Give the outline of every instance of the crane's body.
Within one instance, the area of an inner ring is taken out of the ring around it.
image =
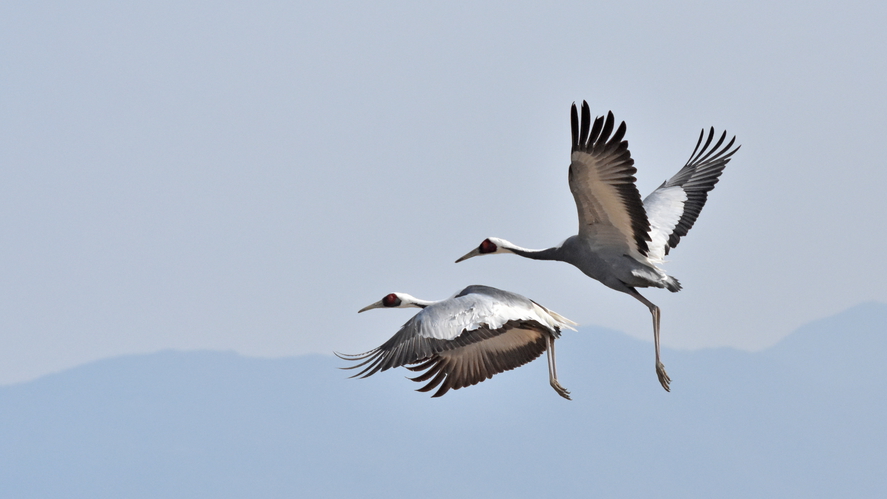
[[[404,366],[412,371],[426,371],[412,380],[419,382],[428,381],[419,391],[429,391],[440,385],[433,397],[440,397],[448,391],[476,384],[502,372],[513,369],[534,360],[544,352],[548,353],[550,384],[560,396],[569,399],[569,392],[561,386],[557,380],[554,341],[560,337],[561,328],[572,328],[575,323],[521,295],[486,286],[475,285],[467,287],[452,297],[438,302],[421,300],[404,293],[391,293],[378,302],[364,308],[360,312],[374,308],[398,308],[415,307],[423,309],[403,325],[395,335],[379,347],[359,355],[337,354],[341,359],[360,362],[344,369],[364,368],[355,376],[365,377],[392,368]]]
[[[636,170],[624,137],[626,127],[624,122],[614,131],[615,120],[612,113],[595,119],[593,125],[587,103],[583,102],[581,120],[574,103],[571,111],[572,149],[568,180],[577,208],[579,223],[578,234],[570,237],[558,246],[541,250],[525,249],[501,238],[490,237],[456,262],[484,254],[511,253],[536,260],[559,260],[573,265],[590,277],[613,289],[629,294],[647,306],[653,318],[657,376],[664,389],[668,392],[670,380],[660,359],[659,325],[660,309],[640,294],[635,288],[656,287],[676,292],[681,289],[680,282],[657,266],[694,224],[711,191],[731,157],[740,148],[731,149],[736,137],[722,148],[727,132],[709,149],[714,136],[713,127],[701,149],[704,129],[689,160],[672,178],[665,182],[642,201],[635,185]]]

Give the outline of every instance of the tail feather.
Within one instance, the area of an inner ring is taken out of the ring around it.
[[[671,276],[666,276],[665,286],[668,290],[672,292],[676,292],[681,291],[682,287],[679,281],[675,278]]]

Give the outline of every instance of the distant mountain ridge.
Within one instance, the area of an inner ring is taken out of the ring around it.
[[[670,395],[656,383],[649,344],[612,331],[590,327],[565,334],[558,344],[559,377],[575,398],[572,402],[561,400],[548,385],[544,359],[436,400],[412,390],[420,386],[403,378],[410,373],[400,368],[362,380],[347,379],[339,360],[321,354],[283,359],[255,359],[224,352],[164,352],[104,360],[25,383],[0,388],[0,497],[355,497],[533,497],[537,496],[666,497],[875,497],[887,495],[887,427],[887,385],[882,374],[887,305],[871,302],[804,326],[767,351],[751,353],[727,349],[665,352],[665,362],[674,381]]]

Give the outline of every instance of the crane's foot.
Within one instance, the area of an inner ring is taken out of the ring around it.
[[[559,384],[558,380],[551,380],[551,385],[558,394],[568,400],[571,400],[570,393],[569,391]]]
[[[670,377],[666,373],[664,366],[661,362],[657,362],[656,367],[656,371],[659,381],[664,389],[668,392],[670,392],[670,388],[669,385],[671,381]]]

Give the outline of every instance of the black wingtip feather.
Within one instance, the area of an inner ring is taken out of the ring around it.
[[[571,153],[579,149],[580,138],[579,137],[579,121],[577,109],[575,102],[571,106],[571,122],[572,142],[572,146]]]
[[[590,125],[590,113],[587,102],[583,100],[581,122],[581,126],[579,138],[580,143],[587,144]]]
[[[604,123],[603,128],[600,134],[600,140],[597,140],[594,145],[593,152],[596,153],[601,151],[610,143],[609,138],[615,123],[615,119],[612,111],[608,111],[608,114]]]
[[[587,138],[587,140],[582,149],[583,151],[587,151],[594,146],[598,139],[601,131],[603,127],[604,117],[597,117],[594,121],[589,135]],[[589,115],[590,118],[590,112]]]
[[[627,152],[627,142],[623,143],[623,139],[625,135],[627,127],[624,121],[622,121],[617,129],[615,133],[610,141],[610,143],[618,147],[623,147]]]

